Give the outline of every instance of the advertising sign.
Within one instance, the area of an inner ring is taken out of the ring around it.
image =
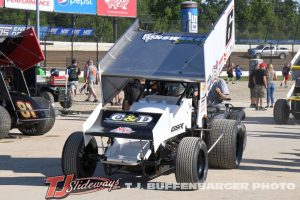
[[[34,0],[5,0],[5,7],[8,8],[20,9],[31,10],[36,10],[36,1]],[[53,0],[41,0],[39,1],[40,5],[40,10],[43,11],[48,11],[52,12],[53,10]]]
[[[0,7],[3,7],[4,5],[4,0],[0,0]]]
[[[78,14],[96,14],[96,12],[97,0],[54,0],[54,11],[57,12],[67,13]]]
[[[105,16],[124,17],[130,17],[135,18],[137,15],[137,1],[135,0],[98,0],[97,13],[99,15]]]
[[[60,36],[58,35],[65,36],[70,36],[74,35],[76,37],[89,36],[93,36],[94,34],[94,29],[90,28],[74,28],[76,29],[71,28],[53,27],[40,26],[40,34],[41,38],[45,37],[47,35],[55,35]],[[15,36],[19,34],[25,30],[30,28],[32,26],[20,25],[14,25],[4,24],[0,24],[0,37],[10,37]]]

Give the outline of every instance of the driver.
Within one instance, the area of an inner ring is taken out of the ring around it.
[[[212,87],[208,94],[207,101],[210,103],[219,104],[217,103],[222,103],[223,100],[232,100],[226,96],[229,95],[229,90],[227,85],[225,81],[226,80],[224,80],[220,78],[216,78]]]

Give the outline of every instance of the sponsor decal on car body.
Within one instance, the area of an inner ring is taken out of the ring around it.
[[[184,123],[182,123],[177,125],[176,125],[171,128],[171,132],[177,131],[178,130],[183,129],[183,127]]]
[[[136,131],[134,131],[129,127],[119,127],[117,128],[112,130],[109,132],[116,133],[126,134],[130,134],[134,132]]]
[[[116,124],[120,123],[120,122],[124,124],[139,125],[146,125],[152,121],[153,119],[154,118],[148,115],[137,115],[137,116],[133,114],[119,113],[115,113],[110,116],[110,117],[105,119],[104,122],[109,123]]]

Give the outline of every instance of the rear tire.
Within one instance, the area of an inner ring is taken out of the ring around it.
[[[262,57],[263,56],[259,53],[257,53],[256,56],[257,59],[261,59]]]
[[[288,101],[284,99],[278,99],[275,104],[273,112],[273,116],[276,124],[286,124],[288,122],[290,113],[290,107]]]
[[[231,169],[238,168],[242,159],[244,146],[245,138],[246,131],[242,131],[238,129],[239,122],[234,120],[222,119],[218,119],[214,120],[211,120],[208,128],[212,130],[208,133],[207,140],[208,148],[211,148],[215,142],[216,142],[223,132],[223,137],[219,141],[213,148],[209,154],[209,166],[216,168],[220,168]]]
[[[241,111],[230,112],[230,119],[237,120],[237,121],[241,121],[245,120],[245,117],[246,115],[244,110],[239,110]]]
[[[47,91],[42,91],[44,92],[41,92],[40,96],[50,102],[51,104],[54,103],[55,99],[54,101],[54,97],[52,93]]]
[[[92,154],[97,154],[98,156],[98,149],[96,141],[94,137],[92,139],[86,147],[84,144],[84,140],[83,133],[81,132],[73,132],[68,138],[64,145],[62,155],[62,170],[64,175],[74,174],[76,178],[80,178],[91,177],[94,173],[97,165],[97,161],[93,160],[92,160],[88,157]]]
[[[20,125],[18,129],[22,134],[30,136],[37,136],[42,135],[50,131],[52,128],[55,122],[55,111],[51,104],[50,105],[50,114],[48,119],[43,120],[39,121],[36,123],[28,124],[24,124]]]
[[[176,158],[175,173],[176,181],[180,183],[199,183],[205,181],[207,176],[208,168],[208,161],[207,148],[203,140],[199,138],[195,137],[186,137],[181,140],[178,147]]]
[[[282,53],[279,55],[280,60],[281,59],[285,59],[286,58],[286,54]]]
[[[7,137],[9,132],[11,128],[11,119],[10,115],[6,109],[4,107],[0,106],[0,139]]]

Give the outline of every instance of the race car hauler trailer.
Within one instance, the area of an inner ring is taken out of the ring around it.
[[[204,181],[207,175],[208,166],[231,169],[239,167],[245,146],[246,139],[246,132],[245,127],[240,121],[232,120],[226,112],[226,107],[210,106],[206,103],[206,96],[221,71],[233,49],[235,41],[234,30],[234,1],[230,1],[227,7],[207,37],[202,35],[187,33],[152,33],[141,30],[137,20],[127,31],[101,61],[99,65],[101,70],[103,100],[89,117],[83,125],[83,132],[76,132],[70,135],[64,146],[62,156],[62,169],[64,174],[73,174],[77,177],[87,177],[93,175],[98,161],[103,164],[104,170],[107,175],[115,173],[138,173],[150,178],[174,169],[177,182],[196,183]],[[131,106],[129,111],[106,110],[102,106],[127,85],[129,78],[146,80],[145,92],[141,92],[140,98]],[[168,86],[175,83],[182,86],[183,90],[176,94],[171,94]],[[101,138],[99,149],[95,137]],[[219,114],[209,117],[211,111]],[[194,91],[198,89],[199,95],[194,95]]]

